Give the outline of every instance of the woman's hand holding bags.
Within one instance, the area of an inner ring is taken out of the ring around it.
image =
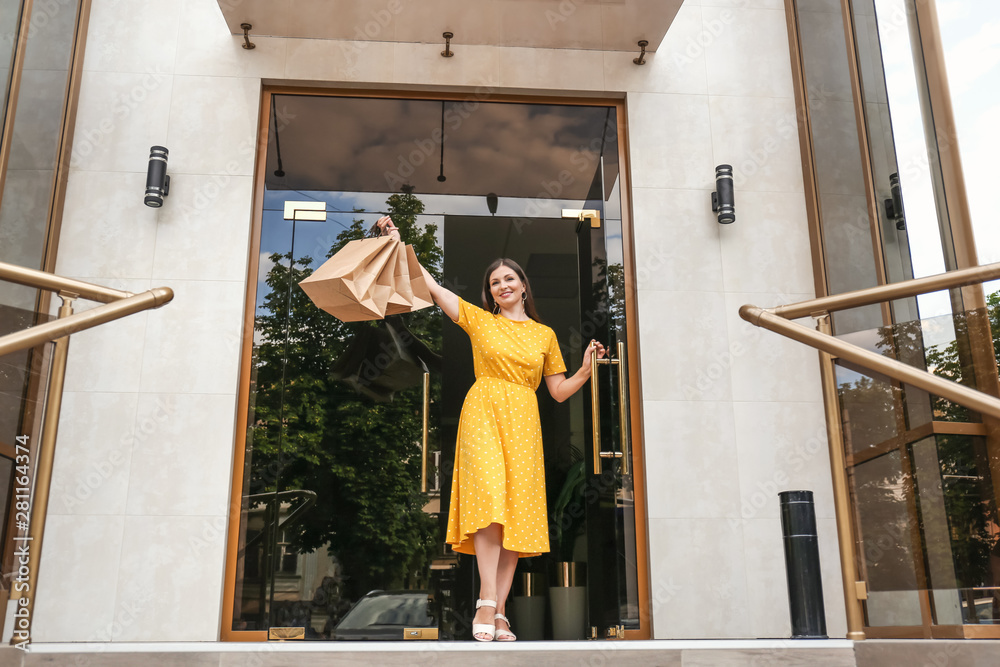
[[[389,315],[419,310],[433,304],[430,292],[412,247],[401,242],[397,234],[351,241],[299,284],[316,306],[344,321],[377,320]]]

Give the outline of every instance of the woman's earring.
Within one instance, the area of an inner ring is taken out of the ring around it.
[[[494,315],[498,314],[500,309],[498,304],[495,302],[493,313]]]
[[[521,298],[524,303],[526,300],[526,291],[524,291],[522,292],[522,296]]]

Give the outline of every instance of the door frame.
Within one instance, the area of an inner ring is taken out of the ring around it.
[[[497,94],[493,88],[481,86],[473,90],[447,92],[415,89],[399,90],[324,88],[265,84],[262,88],[258,120],[249,249],[235,419],[234,448],[225,561],[220,637],[222,641],[268,641],[268,631],[238,631],[232,629],[237,570],[250,387],[253,335],[257,296],[256,291],[264,201],[264,190],[272,95],[279,94],[333,97],[354,97],[466,102],[476,104],[483,102],[615,107],[617,119],[624,272],[625,276],[629,413],[631,437],[630,448],[633,477],[636,524],[636,550],[640,613],[640,629],[625,631],[625,639],[651,639],[652,625],[648,548],[648,521],[646,509],[642,402],[635,263],[631,210],[631,186],[628,141],[628,120],[626,102],[623,97],[574,97]]]

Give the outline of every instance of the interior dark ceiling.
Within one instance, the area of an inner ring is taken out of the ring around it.
[[[268,137],[266,188],[276,190],[363,192],[399,192],[402,184],[413,185],[417,194],[485,195],[492,192],[501,197],[546,198],[576,200],[592,199],[592,184],[601,187],[599,166],[603,155],[605,200],[610,193],[618,172],[617,122],[614,107],[528,104],[489,102],[275,95]]]

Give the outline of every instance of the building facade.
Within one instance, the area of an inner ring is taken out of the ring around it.
[[[957,147],[948,143],[947,81],[934,52],[933,3],[855,1],[681,0],[618,3],[388,0],[331,3],[188,0],[172,2],[3,2],[10,70],[0,169],[0,260],[132,293],[169,286],[172,302],[71,336],[32,621],[32,643],[261,641],[278,628],[307,639],[350,638],[349,611],[357,601],[430,592],[427,627],[440,639],[465,639],[476,589],[472,561],[442,546],[458,407],[473,375],[462,333],[430,309],[401,319],[429,354],[401,345],[397,325],[341,324],[312,306],[295,284],[384,213],[395,215],[425,265],[464,299],[478,304],[480,271],[495,256],[511,256],[525,267],[572,371],[592,336],[612,344],[618,364],[599,368],[596,382],[562,407],[542,398],[552,555],[521,564],[514,609],[537,620],[539,638],[555,638],[560,561],[579,563],[580,635],[632,639],[783,639],[792,635],[778,493],[801,489],[813,491],[827,634],[830,638],[993,636],[996,530],[995,429],[990,418],[840,359],[827,395],[816,350],[741,320],[741,305],[775,306],[921,277],[917,247],[932,229],[946,271],[977,264]],[[836,337],[996,394],[995,304],[969,286],[937,302],[906,299],[831,314]],[[10,358],[2,440],[15,480],[16,444],[40,441],[45,350]],[[885,69],[890,37],[906,34],[927,141],[921,170],[897,156],[903,109]],[[2,284],[7,333],[54,315],[59,302],[30,287]],[[168,148],[169,191],[158,208],[142,205],[151,145]],[[736,223],[721,225],[712,207],[717,165],[734,169]],[[4,572],[15,571],[16,498],[9,494]],[[8,602],[3,638],[16,640],[18,598]],[[845,552],[858,583],[845,579]]]

